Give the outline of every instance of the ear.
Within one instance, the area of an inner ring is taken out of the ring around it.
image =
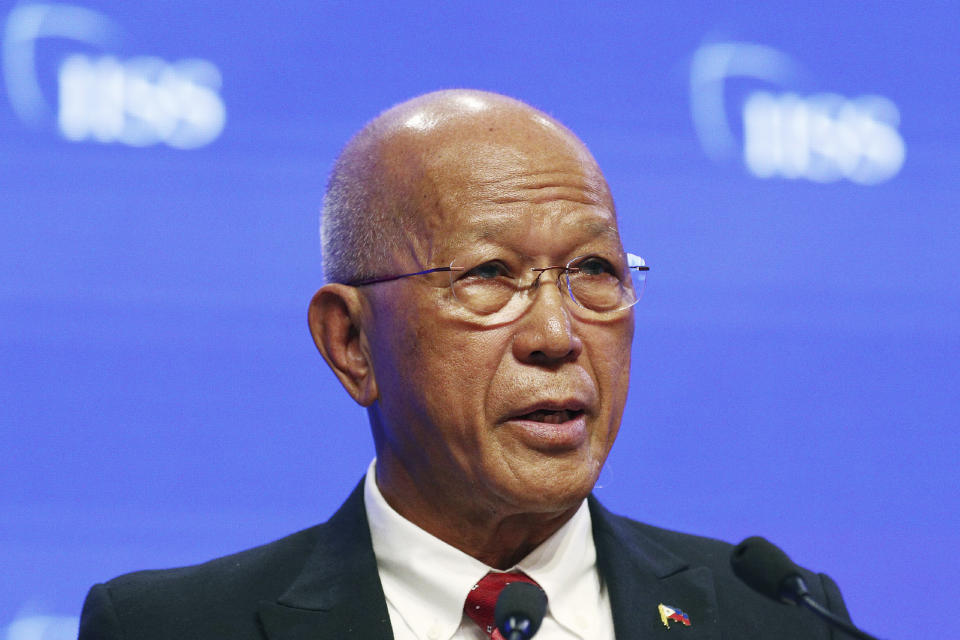
[[[369,406],[377,399],[378,391],[367,341],[364,332],[362,302],[356,288],[331,282],[318,290],[311,300],[308,313],[308,321],[313,339],[322,356],[350,395],[362,406]]]

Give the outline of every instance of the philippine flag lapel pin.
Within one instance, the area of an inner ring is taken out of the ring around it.
[[[659,613],[662,622],[669,630],[671,621],[678,622],[685,626],[691,626],[689,615],[678,608],[660,603],[658,606]]]

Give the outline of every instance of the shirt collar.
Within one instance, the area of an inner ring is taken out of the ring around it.
[[[436,630],[440,638],[452,637],[460,625],[464,601],[469,590],[489,569],[486,565],[423,530],[404,518],[387,503],[375,483],[375,459],[368,469],[365,481],[364,498],[374,551],[385,596],[413,632],[425,624]]]
[[[582,615],[586,611],[599,611],[601,590],[596,565],[596,554],[593,541],[591,516],[585,499],[573,516],[557,531],[518,563],[516,568],[530,576],[543,588],[548,598],[548,612],[561,626],[565,627],[579,637],[588,637],[590,630],[590,620]]]
[[[439,632],[440,637],[452,637],[460,625],[463,605],[468,591],[492,568],[426,532],[401,516],[385,500],[375,483],[375,459],[369,466],[365,479],[364,498],[374,551],[385,596],[412,630],[427,623]],[[560,624],[581,637],[589,631],[589,623],[577,612],[600,601],[600,589],[589,509],[585,499],[572,518],[550,537],[519,562],[512,570],[521,570],[540,584],[548,596],[548,613]]]

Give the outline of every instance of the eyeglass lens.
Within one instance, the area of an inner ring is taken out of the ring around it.
[[[645,287],[646,271],[632,266],[626,269],[629,274],[621,274],[607,261],[594,255],[574,259],[563,268],[556,268],[559,273],[555,276],[551,270],[544,270],[537,278],[520,278],[499,262],[488,262],[477,266],[452,270],[450,274],[451,286],[455,298],[468,309],[481,315],[489,315],[504,309],[521,312],[532,299],[538,284],[545,284],[548,279],[555,280],[579,307],[600,314],[616,312],[628,308],[638,301]],[[642,260],[631,255],[630,263],[644,264]],[[453,267],[460,266],[454,260]]]

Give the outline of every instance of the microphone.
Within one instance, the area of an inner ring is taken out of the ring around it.
[[[505,640],[529,640],[538,631],[546,611],[547,597],[543,590],[537,585],[525,582],[513,582],[506,585],[500,594],[495,605],[494,614],[495,623],[501,634]]]
[[[733,571],[741,580],[754,590],[778,602],[793,605],[801,605],[809,609],[828,623],[861,640],[879,640],[839,617],[812,598],[799,569],[783,551],[762,537],[754,536],[744,540],[734,548],[730,560]]]

